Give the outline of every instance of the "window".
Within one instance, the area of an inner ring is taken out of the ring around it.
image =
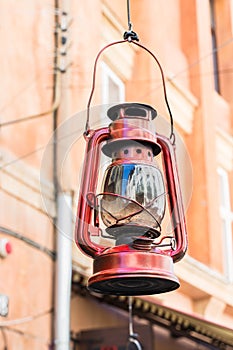
[[[125,96],[125,87],[123,81],[110,69],[108,65],[103,62],[102,63],[102,103],[105,104],[120,103],[124,102]]]
[[[210,12],[211,28],[212,48],[213,67],[214,73],[214,85],[215,89],[219,94],[220,92],[220,88],[219,69],[218,57],[217,44],[217,36],[216,25],[215,6],[215,0],[210,0]]]
[[[224,261],[224,272],[229,281],[233,283],[233,246],[232,231],[233,213],[231,210],[230,196],[229,181],[227,172],[224,169],[220,168],[218,169],[219,183],[219,188],[220,210],[220,215],[222,223],[223,245],[224,253],[223,251]]]

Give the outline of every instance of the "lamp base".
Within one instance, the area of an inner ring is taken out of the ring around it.
[[[88,285],[88,289],[95,292],[103,294],[121,295],[130,296],[143,295],[158,294],[172,291],[178,288],[180,284],[173,272],[173,259],[169,256],[151,252],[133,251],[120,251],[112,253],[99,255],[94,261],[94,275],[89,278]]]

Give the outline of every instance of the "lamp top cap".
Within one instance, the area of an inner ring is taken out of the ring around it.
[[[114,121],[115,120],[119,118],[126,117],[133,118],[131,117],[145,118],[149,115],[151,116],[151,120],[153,120],[157,115],[157,111],[152,107],[146,104],[138,103],[121,103],[123,104],[118,104],[108,109],[107,114],[110,119]]]

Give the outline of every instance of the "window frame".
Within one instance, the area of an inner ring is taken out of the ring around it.
[[[214,87],[216,92],[220,94],[221,92],[220,86],[219,67],[218,51],[217,42],[217,27],[216,23],[215,4],[215,0],[209,0],[210,8],[210,28],[211,32],[212,52],[213,67],[214,83]]]
[[[115,102],[120,103],[123,103],[125,100],[125,85],[121,78],[104,62],[101,62],[102,82],[102,103],[105,104],[110,104]],[[119,89],[119,101],[114,101],[114,102],[109,100],[109,81],[110,79],[116,84]]]
[[[222,223],[223,221],[224,229],[222,226],[223,240],[224,240],[223,245],[223,266],[224,274],[229,282],[233,283],[233,235],[232,228],[233,216],[233,212],[231,208],[230,192],[230,188],[228,172],[224,169],[218,166],[217,171],[219,179],[219,191],[222,191],[223,204],[221,198],[219,198],[219,213]]]

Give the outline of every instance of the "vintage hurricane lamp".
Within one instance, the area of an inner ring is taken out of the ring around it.
[[[89,278],[88,287],[92,291],[104,294],[123,295],[137,295],[156,294],[174,290],[179,287],[179,282],[173,271],[173,263],[181,259],[185,253],[187,247],[185,221],[180,187],[175,154],[175,146],[171,139],[157,133],[154,129],[157,112],[151,106],[139,103],[125,103],[116,105],[108,109],[107,115],[111,121],[108,126],[95,130],[90,130],[85,134],[86,144],[86,150],[80,191],[76,225],[76,242],[82,251],[93,259],[93,275]],[[163,231],[163,221],[165,217],[169,217],[171,230],[168,236]],[[103,166],[102,156],[110,161],[102,175],[100,170]]]

